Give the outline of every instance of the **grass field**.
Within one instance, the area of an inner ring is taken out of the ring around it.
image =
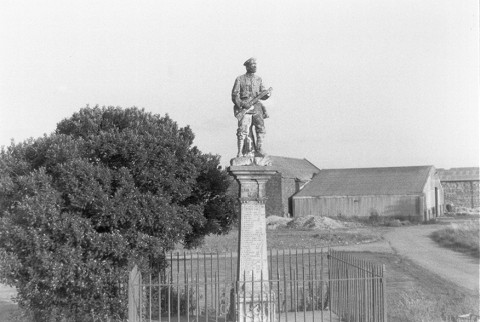
[[[369,228],[344,228],[346,229],[326,230],[290,229],[285,229],[267,230],[267,248],[272,249],[303,248],[317,248],[341,245],[351,245],[370,242],[381,239],[381,235],[386,230],[381,228],[376,230]],[[204,244],[195,250],[201,252],[224,252],[237,251],[238,233],[238,229],[233,229],[229,234],[220,236],[216,235],[206,236]],[[176,250],[181,251],[184,249],[178,244]]]
[[[11,321],[28,322],[26,321],[22,321],[17,318],[17,320],[15,317],[19,312],[16,304],[7,302],[0,302],[0,321]]]
[[[11,298],[11,297],[15,295],[15,290],[12,288],[5,285],[0,284],[0,321],[8,321],[12,320],[10,318],[14,313],[18,312],[18,309],[16,304],[12,303]],[[19,320],[22,322],[24,321]]]
[[[479,243],[479,219],[462,222],[463,223],[453,223],[449,226],[443,229],[436,231],[430,237],[439,244],[444,247],[450,248],[454,250],[471,255],[477,258],[480,258]]]

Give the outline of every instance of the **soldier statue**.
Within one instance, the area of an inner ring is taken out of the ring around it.
[[[232,91],[232,100],[234,104],[234,116],[238,119],[237,140],[237,145],[238,149],[237,158],[242,157],[265,157],[264,145],[265,131],[264,119],[269,117],[265,107],[260,100],[265,100],[270,97],[272,88],[266,90],[260,77],[256,75],[257,66],[255,58],[251,58],[244,62],[246,69],[246,74],[238,76],[235,81]],[[255,135],[254,137],[253,128],[255,129]]]

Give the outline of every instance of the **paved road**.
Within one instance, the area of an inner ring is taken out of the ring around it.
[[[415,262],[421,266],[454,283],[469,290],[479,293],[479,260],[467,255],[448,249],[438,246],[429,236],[432,232],[443,228],[446,226],[438,225],[420,225],[416,226],[403,227],[392,230],[384,235],[385,240],[389,243],[393,250]]]

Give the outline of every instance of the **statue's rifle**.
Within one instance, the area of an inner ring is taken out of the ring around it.
[[[251,99],[246,102],[244,102],[243,106],[235,115],[235,117],[239,120],[241,120],[245,114],[253,109],[255,104],[261,99],[267,95],[271,94],[271,93],[273,89],[271,86],[268,90],[265,90],[260,93],[255,97]]]

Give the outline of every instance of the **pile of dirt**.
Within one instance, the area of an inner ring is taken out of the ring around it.
[[[317,229],[327,229],[327,230],[343,228],[349,228],[358,227],[362,225],[354,222],[348,222],[342,221],[327,217],[313,216],[307,216],[303,217],[296,218],[288,223],[287,226],[289,228]]]
[[[293,219],[291,218],[275,216],[268,216],[266,219],[267,229],[276,229],[280,227],[286,227],[290,221],[291,222]]]
[[[267,229],[272,230],[281,228],[292,229],[324,229],[328,230],[346,228],[353,228],[362,227],[363,225],[357,222],[352,222],[333,219],[335,218],[316,216],[309,216],[296,218],[292,218],[275,216],[270,216],[266,218]]]

